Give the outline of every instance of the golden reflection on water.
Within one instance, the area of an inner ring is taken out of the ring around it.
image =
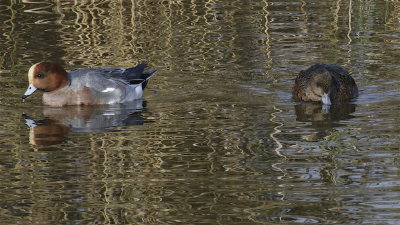
[[[187,66],[205,71],[209,70],[211,62],[243,60],[240,58],[241,52],[237,52],[238,46],[246,43],[235,37],[239,30],[243,29],[243,24],[251,25],[257,33],[261,34],[267,30],[268,21],[260,14],[242,17],[246,21],[239,21],[237,16],[253,9],[252,5],[247,6],[238,1],[228,3],[224,2],[207,2],[203,5],[196,2],[189,3],[177,1],[160,2],[138,1],[127,2],[105,1],[55,1],[51,4],[42,2],[28,3],[22,12],[26,13],[40,15],[33,23],[37,25],[48,23],[54,23],[58,28],[53,30],[57,44],[65,53],[62,57],[65,62],[72,65],[84,65],[88,64],[105,65],[114,64],[125,65],[139,55],[143,61],[153,56],[157,56],[158,61],[168,59],[162,62],[167,68],[176,67],[176,63],[180,64],[180,57],[189,57],[199,64]],[[43,15],[51,15],[57,15],[57,18],[42,19]],[[266,38],[269,34],[260,35],[260,41]],[[267,48],[265,59],[269,59],[270,52]],[[257,24],[264,19],[264,26]],[[227,35],[219,33],[222,29]],[[266,11],[267,6],[260,5]],[[222,10],[227,6],[231,10]]]
[[[65,53],[61,56],[64,62],[72,66],[95,65],[107,66],[112,65],[125,66],[139,60],[147,60],[162,65],[166,68],[183,68],[207,71],[215,64],[226,63],[236,66],[237,62],[243,62],[248,61],[253,46],[260,46],[260,53],[256,55],[268,73],[275,62],[272,57],[274,50],[271,43],[282,42],[295,39],[304,39],[304,35],[297,37],[281,35],[276,28],[276,23],[281,23],[280,5],[263,0],[257,3],[243,5],[241,1],[201,2],[167,1],[163,2],[141,1],[120,1],[104,0],[100,1],[73,1],[33,2],[25,1],[21,11],[19,4],[13,4],[2,10],[5,24],[11,25],[11,29],[4,32],[9,42],[15,37],[13,21],[16,15],[23,13],[34,15],[33,28],[37,25],[50,24],[56,25],[58,29],[43,32],[54,32],[56,44]],[[365,38],[356,33],[369,33],[353,20],[359,14],[369,13],[375,7],[382,7],[378,4],[369,6],[358,3],[354,7],[352,2],[332,1],[329,8],[323,9],[332,19],[331,24],[333,29],[328,30],[328,34],[320,34],[322,38],[331,42],[341,42],[340,36],[346,32],[348,46],[354,38]],[[312,28],[309,21],[315,19],[313,6],[303,0],[299,6],[299,15],[294,15],[291,22],[298,25],[301,33],[308,36]],[[397,4],[387,4],[381,10],[385,12],[382,16],[383,24],[394,32],[398,31],[399,23],[397,19],[399,8]],[[243,28],[258,35],[248,38],[241,36]],[[182,65],[184,56],[191,59],[194,65]],[[298,29],[287,23],[282,23],[284,29]],[[341,64],[351,64],[348,57]],[[396,42],[397,39],[390,38],[386,41]],[[351,47],[344,47],[350,54]],[[296,4],[290,9],[297,9]]]

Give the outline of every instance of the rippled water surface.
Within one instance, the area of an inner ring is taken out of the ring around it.
[[[400,126],[400,2],[395,0],[365,1],[360,0],[250,1],[233,0],[209,1],[165,1],[149,0],[127,1],[106,0],[92,1],[12,1],[0,1],[0,173],[0,224],[280,224],[400,224],[399,136]],[[31,65],[42,60],[51,60],[59,63],[69,70],[88,67],[128,67],[147,60],[150,68],[159,70],[157,75],[150,81],[143,100],[124,105],[55,108],[41,106],[41,93],[36,93],[22,104],[20,97],[27,87],[27,71]],[[349,103],[336,104],[327,109],[318,104],[294,102],[291,98],[291,87],[298,72],[317,62],[341,65],[351,72],[360,89],[359,98]]]

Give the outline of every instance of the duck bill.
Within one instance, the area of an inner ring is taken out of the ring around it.
[[[22,97],[22,99],[24,99],[28,97],[37,90],[37,88],[31,84],[30,84],[26,91]]]
[[[324,105],[331,105],[331,101],[329,95],[325,93],[325,95],[324,93],[321,97],[321,100]]]

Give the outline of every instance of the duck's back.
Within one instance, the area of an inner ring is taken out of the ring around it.
[[[336,88],[335,92],[331,95],[332,100],[341,102],[349,100],[358,96],[358,88],[355,82],[355,81],[348,72],[348,71],[337,65],[332,64],[330,65],[326,65],[326,69],[330,72],[334,79],[334,87]]]

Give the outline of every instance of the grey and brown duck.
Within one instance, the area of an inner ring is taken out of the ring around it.
[[[346,102],[358,96],[358,89],[354,80],[346,70],[338,65],[330,64],[331,65],[323,64],[316,64],[305,70],[301,71],[296,78],[292,93],[294,100],[309,101],[320,101],[324,104],[329,105],[333,102]]]

